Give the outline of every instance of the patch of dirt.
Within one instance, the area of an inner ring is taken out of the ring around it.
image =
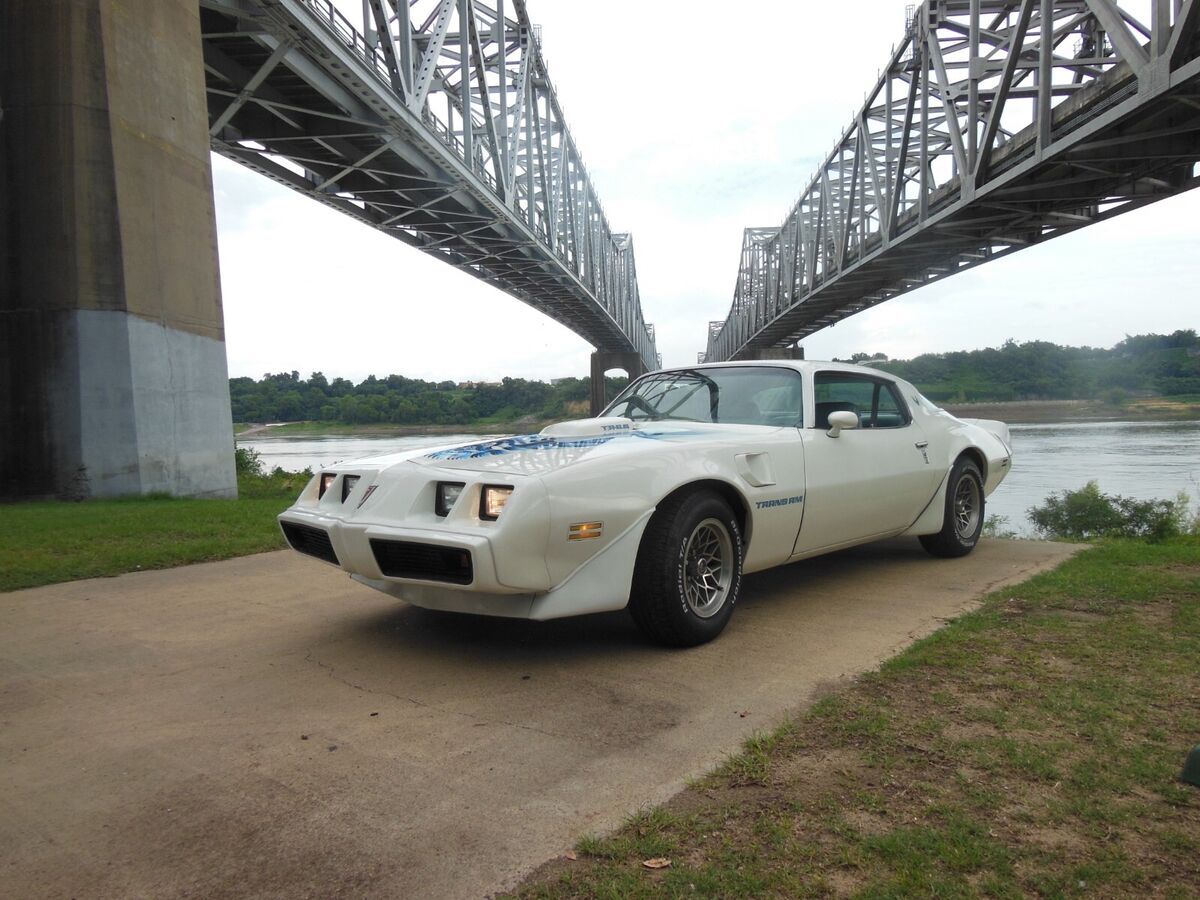
[[[862,809],[851,808],[843,811],[843,819],[860,833],[865,836],[876,836],[885,834],[895,827],[895,823],[883,812],[874,812]]]
[[[1156,628],[1169,626],[1175,619],[1178,613],[1178,607],[1157,603],[1136,608],[1134,615],[1138,622]]]
[[[844,869],[833,869],[823,873],[824,879],[834,897],[848,897],[853,896],[859,892],[863,886],[863,879],[859,875],[852,871]]]
[[[1039,657],[1036,664],[1050,677],[1071,676],[1081,672],[1081,667],[1076,661],[1059,655],[1050,651]]]
[[[1103,613],[1078,609],[1060,609],[1055,612],[1064,619],[1073,622],[1092,623],[1108,619],[1110,615]]]
[[[1048,826],[1036,825],[1027,828],[1019,835],[1021,839],[1053,853],[1068,855],[1073,858],[1078,858],[1084,855],[1088,849],[1088,844],[1075,830],[1061,826]]]
[[[847,688],[848,682],[844,680],[825,680],[818,683],[811,692],[808,699],[808,704],[814,704],[828,697],[839,694]]]
[[[1163,572],[1175,575],[1181,575],[1185,577],[1200,578],[1200,564],[1172,564],[1172,565],[1157,567],[1157,570]]]
[[[953,722],[945,726],[943,734],[947,739],[956,742],[967,742],[985,738],[997,737],[1001,733],[992,723],[976,721],[967,722]]]
[[[840,785],[849,783],[870,784],[874,779],[868,777],[868,771],[861,759],[861,754],[846,748],[824,749],[812,754],[804,753],[777,759],[772,767],[772,781],[803,791],[806,785],[816,789],[826,789],[833,783]]]

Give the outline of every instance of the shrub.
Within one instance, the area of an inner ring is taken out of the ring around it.
[[[1123,406],[1130,400],[1131,394],[1123,388],[1119,387],[1114,387],[1104,392],[1103,397],[1104,401],[1109,405],[1118,407]]]
[[[246,476],[262,476],[264,472],[260,454],[255,449],[240,446],[235,448],[235,463],[236,473],[239,478]]]
[[[1053,539],[1074,540],[1090,540],[1103,537],[1134,537],[1157,541],[1178,535],[1189,529],[1189,509],[1187,497],[1182,494],[1174,500],[1159,499],[1143,501],[1137,499],[1102,493],[1094,480],[1074,492],[1066,490],[1049,495],[1041,506],[1032,507],[1026,512],[1039,534]]]
[[[1016,531],[1008,527],[1009,523],[1008,517],[996,514],[993,514],[986,517],[983,527],[983,534],[988,537],[1011,539],[1019,537]]]

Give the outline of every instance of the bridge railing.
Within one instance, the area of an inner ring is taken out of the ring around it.
[[[543,247],[587,289],[614,320],[650,369],[656,367],[657,353],[652,331],[644,320],[634,272],[632,240],[612,232],[579,150],[570,134],[543,57],[537,27],[530,23],[524,0],[510,0],[511,15],[505,13],[505,0],[490,4],[477,0],[353,0],[363,13],[361,30],[335,0],[299,0],[328,30],[369,64],[384,89],[391,90],[422,124],[486,185],[495,200],[532,230]],[[434,111],[435,100],[446,103],[442,113]]]
[[[371,42],[359,31],[347,16],[332,0],[299,0],[311,8],[349,48],[356,52],[374,68],[376,75],[386,82],[390,77],[388,61],[377,35]],[[466,163],[465,147],[458,134],[451,131],[450,126],[435,114],[427,104],[421,110],[421,117],[425,126]],[[497,187],[495,176],[475,160],[471,164],[475,175],[485,180],[494,191]]]
[[[1185,115],[1163,121],[1153,133],[1111,137],[1091,155],[1065,161],[1060,177],[1023,193],[1017,188],[1036,164],[1053,159],[1112,121],[1120,110],[1195,85],[1200,75],[1196,46],[1200,2],[1118,2],[1114,0],[926,0],[907,20],[906,31],[858,113],[778,228],[746,229],[733,301],[726,321],[710,327],[704,357],[710,361],[729,359],[751,347],[782,346],[916,286],[1193,185],[1194,123]],[[1136,141],[1160,140],[1161,164],[1134,157]],[[1196,109],[1195,96],[1181,100]]]

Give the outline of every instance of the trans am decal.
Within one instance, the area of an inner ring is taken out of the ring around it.
[[[767,500],[756,502],[756,508],[763,509],[779,507],[797,504],[803,502],[803,495],[784,498]]]
[[[568,439],[542,436],[537,434],[521,435],[442,450],[426,454],[425,459],[452,460],[477,459],[498,456],[521,451],[545,451],[561,449],[588,448],[600,446],[618,438],[639,438],[653,440],[703,434],[698,431],[668,431],[652,432],[641,430],[632,430],[619,433],[587,438]]]

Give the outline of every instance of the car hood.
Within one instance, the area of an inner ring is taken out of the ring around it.
[[[553,425],[536,434],[517,435],[431,451],[407,459],[412,463],[446,469],[454,469],[522,475],[540,475],[585,461],[657,452],[665,447],[685,443],[723,441],[735,432],[775,432],[778,428],[763,426],[724,425],[674,421],[636,423],[628,419],[611,417],[572,421]]]

